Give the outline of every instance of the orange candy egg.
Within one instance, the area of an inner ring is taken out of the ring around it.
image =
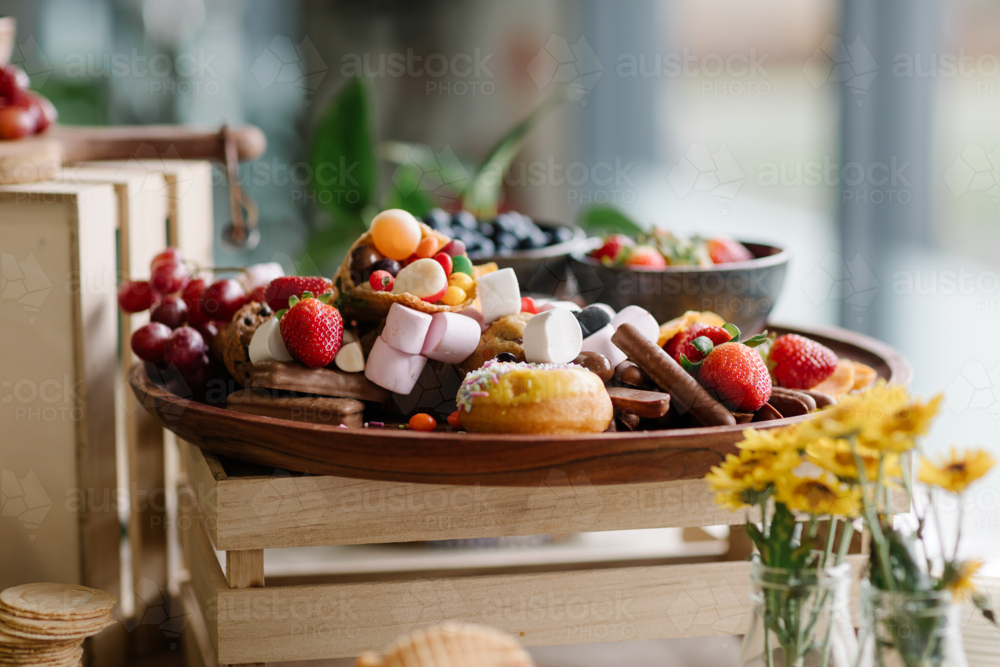
[[[411,429],[418,431],[433,431],[437,425],[436,419],[425,413],[419,413],[410,418],[408,423]]]
[[[420,241],[415,251],[418,258],[431,258],[438,252],[438,241],[435,237],[429,236]]]
[[[414,254],[421,241],[421,230],[419,224],[414,216],[408,212],[400,209],[390,209],[380,213],[372,220],[371,227],[372,238],[377,250],[385,256],[398,261],[404,260]]]
[[[459,410],[454,410],[447,418],[448,424],[455,428],[461,428],[461,415]]]

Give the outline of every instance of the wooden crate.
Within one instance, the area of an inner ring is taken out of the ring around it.
[[[223,461],[190,445],[184,445],[186,488],[182,498],[182,534],[192,618],[203,618],[211,656],[220,664],[261,664],[271,661],[314,660],[354,656],[365,650],[382,647],[404,632],[449,618],[498,626],[529,646],[739,634],[749,623],[748,562],[674,563],[663,560],[538,566],[324,575],[264,578],[264,549],[369,544],[427,540],[742,523],[744,516],[719,509],[702,480],[623,486],[558,486],[531,488],[467,487],[377,482],[271,471]]]
[[[115,385],[118,353],[115,234],[119,216],[113,186],[105,184],[40,183],[0,188],[0,270],[0,325],[5,337],[0,353],[0,424],[0,467],[2,471],[3,510],[0,517],[0,588],[35,581],[55,581],[84,584],[121,596],[115,425]],[[98,665],[124,665],[124,628],[115,626],[88,643],[88,659]]]

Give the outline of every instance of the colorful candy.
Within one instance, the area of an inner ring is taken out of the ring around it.
[[[371,274],[369,281],[369,283],[372,289],[377,292],[391,292],[394,284],[394,277],[388,271],[382,270],[378,270]]]
[[[465,273],[471,277],[473,274],[473,267],[470,259],[464,255],[455,255],[453,258],[453,272]]]
[[[457,287],[461,289],[467,293],[471,292],[474,286],[474,281],[471,276],[465,273],[453,272],[449,278],[449,285]]]
[[[461,428],[461,414],[460,410],[454,410],[447,418],[447,423],[451,426],[455,428]]]
[[[453,269],[453,261],[451,257],[445,253],[439,252],[433,256],[433,259],[441,265],[445,272],[445,276],[451,276]]]
[[[421,241],[421,230],[419,224],[414,216],[408,212],[401,209],[389,209],[376,215],[371,224],[371,234],[377,250],[387,257],[396,260],[404,260],[414,253]]]
[[[408,423],[411,429],[418,431],[422,431],[427,432],[432,431],[436,428],[437,424],[436,420],[431,416],[425,413],[419,413],[410,418]]]
[[[438,252],[439,248],[438,239],[432,236],[427,236],[418,243],[415,253],[418,258],[431,258]]]
[[[396,277],[393,289],[394,294],[408,293],[412,294],[423,300],[433,302],[441,298],[445,293],[448,287],[448,280],[440,263],[430,258],[416,260],[402,268]]]
[[[442,303],[448,306],[456,306],[462,304],[467,298],[466,292],[457,286],[449,286],[441,300]]]

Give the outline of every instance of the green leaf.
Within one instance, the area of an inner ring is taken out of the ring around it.
[[[492,148],[474,176],[462,193],[463,207],[472,212],[480,219],[491,219],[496,216],[504,177],[513,159],[520,151],[524,144],[527,134],[544,118],[567,99],[571,93],[568,87],[564,86],[557,90],[534,111],[508,131]]]
[[[692,346],[696,348],[702,355],[707,356],[714,348],[714,344],[711,339],[705,336],[700,336],[691,341]]]
[[[309,238],[302,263],[308,263],[315,266],[315,270],[302,273],[304,275],[314,274],[323,275],[330,275],[334,273],[353,243],[367,228],[361,215],[333,209],[334,216],[331,224],[324,228],[313,231]]]
[[[768,340],[768,336],[766,331],[763,332],[752,337],[742,342],[749,347],[754,348],[767,342]]]
[[[735,325],[730,323],[726,323],[721,327],[731,335],[731,342],[738,342],[740,338],[741,334],[739,328]]]
[[[436,200],[442,204],[455,204],[460,198],[462,192],[471,181],[477,167],[459,156],[448,146],[437,152],[427,145],[402,142],[383,142],[380,147],[380,152],[383,159],[398,166],[397,170],[392,176],[392,181],[397,190],[407,195],[414,189],[419,188],[427,194],[429,200]],[[406,167],[409,173],[399,171],[399,167]]]
[[[697,362],[691,362],[685,354],[681,354],[680,359],[680,364],[684,370],[693,375],[697,375],[698,372],[702,363],[701,361]]]
[[[633,237],[644,233],[643,228],[614,206],[596,205],[582,210],[578,216],[577,224],[585,230],[595,232],[620,233]]]
[[[312,186],[319,204],[329,211],[332,218],[337,218],[333,208],[358,214],[377,203],[377,166],[374,135],[371,118],[371,95],[365,81],[359,77],[347,82],[324,111],[316,127],[310,151],[310,165],[312,169]]]
[[[981,611],[983,616],[996,627],[998,624],[990,600],[984,593],[977,591],[972,594],[972,600],[975,606]]]

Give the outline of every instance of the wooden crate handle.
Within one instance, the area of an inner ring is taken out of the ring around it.
[[[83,161],[140,159],[146,157],[225,161],[226,157],[221,129],[199,126],[152,125],[100,127],[56,125],[52,127],[45,136],[59,141],[64,146],[66,163],[70,164]],[[256,160],[266,151],[267,142],[265,135],[258,127],[252,125],[228,126],[229,138],[235,143],[237,157],[241,161]]]

